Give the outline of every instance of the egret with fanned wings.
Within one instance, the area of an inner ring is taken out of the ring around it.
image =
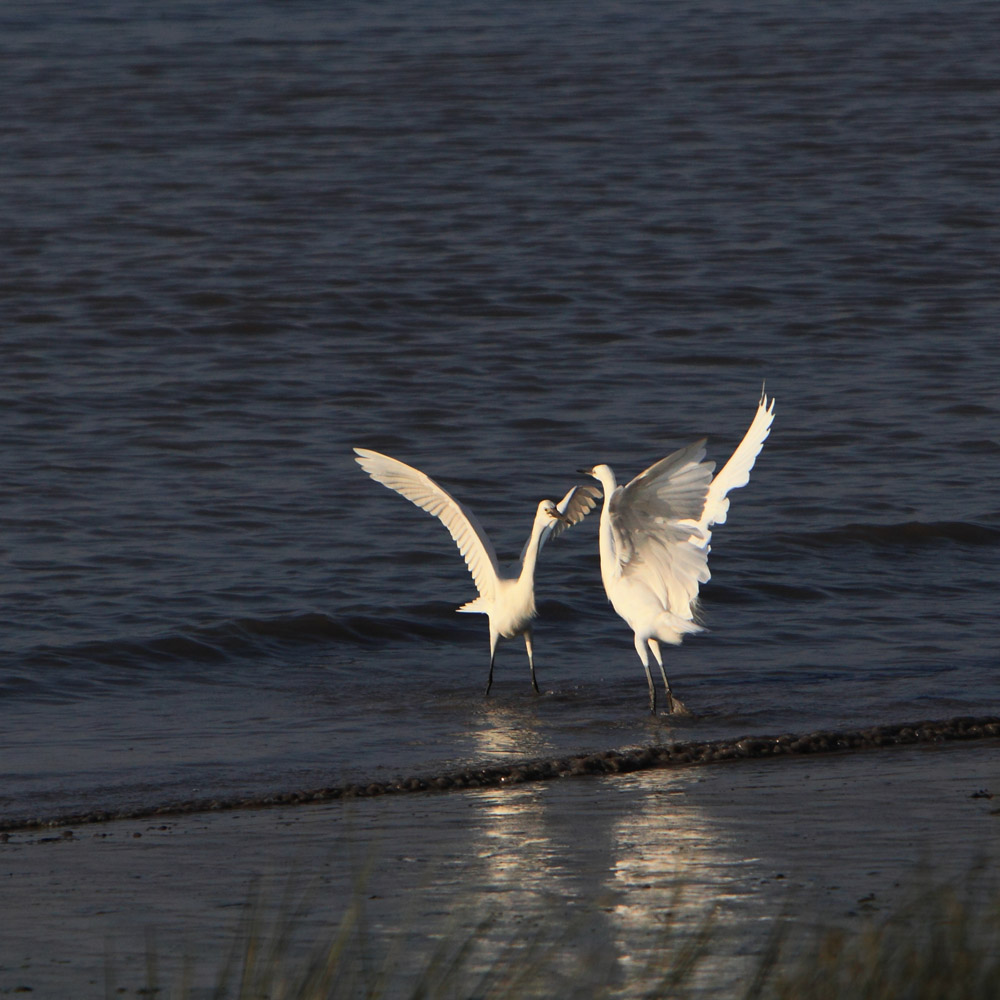
[[[452,536],[465,560],[479,593],[478,597],[457,609],[461,612],[482,613],[488,615],[490,638],[490,666],[486,695],[492,687],[494,663],[499,638],[524,637],[534,691],[539,691],[534,668],[531,623],[536,616],[534,577],[538,555],[546,541],[583,519],[595,506],[600,491],[590,486],[578,486],[570,490],[558,504],[546,499],[539,502],[530,535],[523,549],[516,576],[503,575],[493,545],[475,515],[424,473],[393,458],[367,449],[355,448],[356,460],[371,477],[439,519]]]
[[[713,525],[725,523],[729,506],[728,491],[748,484],[749,475],[773,421],[774,400],[762,393],[757,412],[742,441],[718,475],[712,478],[715,462],[705,462],[705,439],[682,448],[645,470],[625,486],[618,486],[612,469],[604,463],[580,472],[600,480],[604,495],[599,534],[602,579],[609,601],[634,632],[634,645],[646,672],[651,713],[656,711],[656,693],[649,667],[648,646],[658,663],[665,688],[668,712],[684,711],[683,705],[671,693],[658,643],[680,644],[685,635],[703,630],[694,620],[699,585],[709,580],[708,559]]]

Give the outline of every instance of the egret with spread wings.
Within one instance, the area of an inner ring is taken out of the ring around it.
[[[702,630],[694,619],[699,585],[710,580],[708,565],[712,525],[725,523],[729,506],[728,491],[748,484],[749,475],[773,421],[774,400],[762,393],[757,412],[743,440],[717,476],[711,477],[716,463],[704,461],[705,440],[688,445],[649,467],[625,486],[618,486],[612,469],[604,463],[582,471],[600,481],[604,494],[599,533],[602,580],[610,603],[634,631],[634,645],[646,672],[651,713],[656,711],[656,694],[650,671],[647,649],[651,650],[659,666],[665,688],[668,712],[683,711],[683,705],[671,693],[658,643],[680,644],[684,635]]]
[[[524,637],[534,691],[539,691],[534,668],[531,623],[536,616],[534,577],[538,555],[546,541],[583,519],[595,506],[600,491],[590,486],[578,486],[570,490],[558,504],[546,499],[539,502],[530,534],[522,552],[516,574],[512,576],[502,574],[493,545],[475,515],[424,473],[393,458],[367,449],[355,448],[356,460],[371,477],[439,519],[452,536],[465,560],[479,593],[477,598],[458,608],[460,612],[483,613],[488,616],[490,637],[490,666],[486,695],[492,687],[494,662],[499,638]]]

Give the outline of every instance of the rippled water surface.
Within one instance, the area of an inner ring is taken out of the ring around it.
[[[996,567],[1000,546],[1000,350],[998,346],[1000,13],[992,2],[809,3],[340,5],[336,13],[298,4],[149,5],[112,0],[97,6],[8,4],[0,14],[0,203],[0,700],[1,810],[11,815],[427,772],[441,766],[688,738],[977,713],[998,706]],[[707,633],[668,651],[668,670],[693,717],[651,719],[630,632],[602,595],[594,516],[544,550],[535,653],[544,694],[533,696],[521,643],[501,647],[492,697],[482,698],[488,664],[486,619],[454,613],[475,591],[445,530],[357,468],[351,446],[381,449],[429,472],[480,515],[503,557],[519,554],[538,498],[562,496],[581,466],[608,461],[625,480],[680,445],[707,433],[710,457],[724,461],[750,422],[763,380],[778,400],[773,433],[713,542],[712,581],[702,590]]]

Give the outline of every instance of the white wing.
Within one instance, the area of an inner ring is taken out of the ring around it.
[[[774,398],[768,399],[762,390],[757,412],[745,436],[728,461],[712,481],[709,487],[704,509],[697,521],[704,534],[711,525],[725,523],[729,507],[728,492],[733,489],[745,486],[749,481],[749,474],[764,443],[769,434],[774,414]]]
[[[569,524],[554,518],[543,530],[539,541],[538,552],[550,538],[556,538],[567,528],[579,523],[596,505],[596,500],[601,498],[602,494],[599,488],[585,485],[572,487],[556,506],[560,513],[568,519]],[[523,561],[524,550],[522,550],[521,557]]]
[[[689,621],[692,614],[691,606],[700,584],[708,580],[707,551],[698,535],[692,532],[692,521],[702,514],[715,465],[704,461],[704,441],[697,441],[656,463],[611,496],[609,511],[619,574],[641,580],[657,597],[666,609]]]
[[[480,595],[488,601],[493,600],[499,575],[498,561],[492,544],[475,515],[424,473],[388,456],[367,449],[355,448],[356,460],[372,478],[400,494],[417,506],[438,518],[448,530],[465,560]]]

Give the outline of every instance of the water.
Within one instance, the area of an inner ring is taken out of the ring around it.
[[[1000,351],[998,347],[1000,12],[989,2],[806,3],[433,5],[172,4],[167,11],[114,0],[96,6],[8,3],[1,14],[0,455],[0,810],[8,817],[428,772],[443,766],[692,738],[979,713],[1000,701],[996,647]],[[475,592],[445,531],[358,470],[350,446],[376,447],[426,470],[480,514],[502,555],[517,556],[539,497],[563,495],[581,466],[607,460],[624,480],[687,441],[708,433],[710,457],[724,461],[750,421],[763,380],[777,399],[775,430],[713,544],[712,582],[702,590],[708,633],[667,652],[670,675],[693,717],[651,720],[630,633],[603,598],[593,517],[546,549],[538,577],[537,665],[544,695],[533,697],[521,644],[501,648],[492,697],[482,698],[488,663],[486,620],[453,612]]]

